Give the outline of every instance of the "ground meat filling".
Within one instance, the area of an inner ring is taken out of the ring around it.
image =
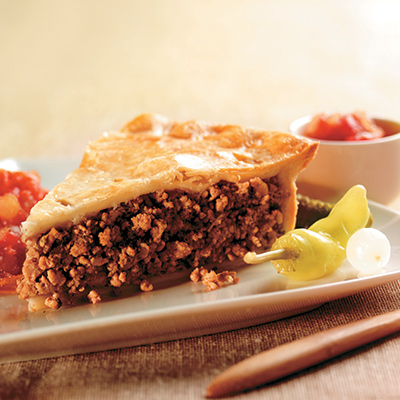
[[[282,232],[282,220],[281,205],[286,196],[280,189],[277,177],[264,181],[258,178],[242,183],[220,182],[200,194],[180,190],[160,191],[138,197],[117,207],[103,210],[95,215],[69,227],[54,228],[28,244],[27,258],[24,265],[24,277],[19,286],[19,294],[21,298],[47,294],[53,298],[49,303],[58,305],[70,302],[75,297],[87,296],[92,303],[100,301],[96,288],[136,284],[144,291],[152,290],[151,277],[183,270],[193,270],[199,267],[243,258],[246,252],[269,247]]]

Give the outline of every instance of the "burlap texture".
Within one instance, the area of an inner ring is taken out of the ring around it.
[[[262,351],[299,338],[353,321],[391,311],[400,308],[400,285],[398,280],[351,296],[325,304],[313,311],[286,319],[250,328],[206,336],[111,351],[0,365],[0,399],[144,399],[204,399],[207,385],[221,371],[245,358]],[[398,376],[398,358],[395,354],[400,354],[400,339],[397,334],[387,338],[355,350],[319,365],[247,393],[238,395],[233,398],[251,400],[268,398],[272,400],[291,399],[399,399],[400,383]]]

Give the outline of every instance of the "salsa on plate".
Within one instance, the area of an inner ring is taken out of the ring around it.
[[[41,187],[40,177],[37,172],[25,172],[21,171],[13,172],[2,169],[0,169],[0,290],[4,290],[4,287],[16,280],[15,277],[21,273],[22,267],[25,257],[25,246],[21,239],[21,223],[26,220],[32,207],[47,194],[47,190]]]

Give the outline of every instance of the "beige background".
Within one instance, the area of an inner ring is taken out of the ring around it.
[[[286,130],[292,120],[303,115],[323,111],[350,111],[361,108],[377,116],[400,119],[398,103],[400,88],[400,3],[396,0],[308,0],[252,1],[118,0],[22,1],[0,0],[0,157],[34,157],[79,156],[87,142],[107,130],[116,129],[141,112],[155,112],[179,119],[205,119],[213,121],[256,125],[268,129]]]
[[[0,0],[0,158],[60,158],[79,157],[88,142],[107,130],[117,129],[141,112],[156,112],[177,119],[198,119],[254,125],[268,129],[286,130],[292,119],[315,112],[364,110],[375,116],[399,119],[400,67],[400,2],[396,0],[233,0],[227,1],[141,0]],[[207,385],[218,372],[251,355],[286,342],[348,322],[400,308],[399,282],[395,282],[330,303],[306,314],[256,327],[214,335],[112,351],[0,365],[0,399],[202,399]],[[239,395],[237,399],[398,399],[400,395],[398,374],[399,336],[394,336],[247,394]]]

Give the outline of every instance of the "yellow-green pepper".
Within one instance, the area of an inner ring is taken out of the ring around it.
[[[258,255],[254,253],[248,253],[244,260],[249,263],[256,263],[271,261],[277,271],[294,280],[308,280],[317,279],[333,272],[342,264],[346,257],[345,247],[350,236],[358,230],[370,224],[371,216],[364,186],[358,185],[351,188],[334,207],[328,216],[316,222],[307,229],[295,229],[278,238],[272,247],[270,252]]]
[[[369,225],[371,214],[368,205],[366,194],[366,189],[360,185],[356,185],[351,188],[334,207],[327,217],[319,220],[309,227],[309,230],[316,232],[322,232],[328,234],[339,242],[341,246],[346,247],[349,237],[358,230]]]

